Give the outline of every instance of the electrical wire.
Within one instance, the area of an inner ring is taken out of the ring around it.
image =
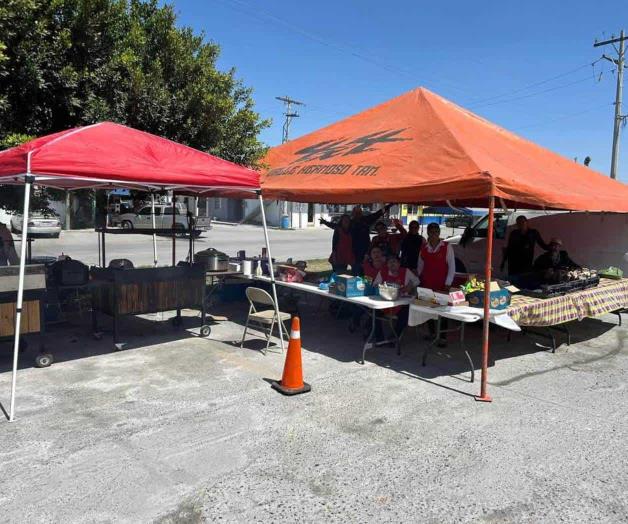
[[[349,55],[362,61],[390,72],[401,75],[407,78],[414,79],[412,73],[404,69],[392,66],[380,60],[367,55],[360,50],[333,42],[283,19],[257,6],[253,6],[242,0],[219,0],[225,4],[237,11],[265,23],[270,19],[276,23],[321,45]],[[600,81],[604,70],[596,80],[595,75],[595,65],[603,59],[599,58],[591,63],[587,63],[553,76],[523,86],[507,92],[477,100],[466,105],[471,108],[481,108],[525,99],[541,95],[546,93],[568,88],[581,83],[591,80],[591,75],[574,81],[520,96],[514,97],[510,95],[521,93],[571,75],[592,66],[594,80]],[[600,106],[529,126],[518,128],[519,130],[537,127],[553,122],[575,117],[593,111]],[[309,105],[308,110],[318,112],[332,116],[344,117],[354,111],[339,112],[324,108]],[[441,80],[435,80],[435,82],[445,84],[466,94],[464,90]]]
[[[411,72],[406,70],[389,64],[371,56],[367,56],[366,52],[355,48],[333,42],[293,24],[257,6],[254,7],[242,0],[219,0],[235,10],[264,22],[270,19],[276,23],[285,27],[309,39],[327,47],[334,49],[339,52],[347,54],[355,58],[390,72],[403,76],[409,80],[416,81],[415,75]],[[468,92],[455,84],[441,79],[431,79],[431,82],[438,83],[465,94]],[[247,7],[255,10],[255,13],[247,9]],[[260,12],[265,16],[259,16]]]
[[[535,128],[541,127],[547,124],[553,123],[559,121],[570,119],[584,114],[590,113],[599,109],[613,106],[613,103],[607,103],[595,106],[585,110],[565,115],[533,124],[521,127],[515,128],[515,131],[520,131]]]
[[[497,95],[473,101],[471,101],[470,105],[478,105],[483,103],[515,94],[537,87],[558,79],[563,78],[586,68],[593,66],[602,59],[598,59],[592,63],[587,63],[565,72],[540,81],[535,82],[510,91]]]
[[[469,107],[474,108],[486,107],[519,100],[525,99],[543,94],[549,92],[567,88],[587,81],[591,81],[591,78],[588,74],[587,77],[569,83],[556,86],[543,90],[533,93],[516,97],[496,101],[488,103],[478,104],[470,104]]]
[[[283,19],[257,6],[253,6],[243,0],[220,0],[225,4],[240,12],[264,22],[266,21],[259,13],[279,24],[311,40],[340,52],[345,53],[370,64],[403,76],[414,81],[415,77],[410,71],[390,65],[383,61],[369,56],[361,50],[333,42]],[[587,63],[548,78],[497,95],[473,101],[465,105],[469,107],[482,107],[489,106],[488,102],[511,96],[565,77],[584,69],[593,66],[602,59],[600,58],[591,63]],[[585,80],[583,79],[575,82],[559,86],[521,97],[510,98],[503,103],[521,99],[574,85]],[[466,94],[466,91],[451,83],[441,79],[433,79],[432,82],[442,84]],[[256,12],[251,11],[253,8]]]

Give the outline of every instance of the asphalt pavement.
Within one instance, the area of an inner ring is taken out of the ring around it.
[[[272,256],[281,261],[291,257],[295,261],[328,258],[331,251],[332,231],[327,228],[313,228],[301,230],[289,230],[269,229]],[[195,242],[195,252],[212,247],[224,252],[230,256],[236,256],[238,251],[245,250],[248,256],[260,255],[265,244],[263,230],[260,226],[245,225],[214,224],[212,229],[202,234]],[[90,265],[98,263],[98,235],[92,230],[79,230],[77,231],[63,231],[58,239],[37,238],[33,243],[33,256],[58,256],[62,253]],[[153,264],[153,251],[152,236],[144,234],[116,235],[106,235],[106,257],[108,261],[114,258],[129,258],[136,266]],[[169,265],[172,259],[172,238],[157,236],[158,265]],[[177,260],[186,259],[189,247],[189,238],[176,238]],[[444,228],[443,235],[457,234],[460,230]]]
[[[123,319],[120,328],[128,349],[113,353],[110,331],[98,342],[89,335],[89,320],[51,328],[46,342],[58,361],[47,369],[32,368],[35,343],[20,359],[16,422],[0,421],[0,500],[2,522],[104,523],[257,522],[479,522],[488,523],[625,522],[628,511],[628,408],[628,328],[618,327],[615,315],[572,324],[573,345],[559,347],[555,355],[522,334],[508,341],[503,332],[493,332],[489,391],[494,401],[489,404],[473,401],[480,385],[469,383],[469,369],[462,353],[454,342],[420,366],[423,337],[410,331],[404,340],[401,357],[390,346],[367,352],[367,365],[358,365],[362,337],[347,330],[347,320],[333,318],[317,297],[300,306],[304,374],[313,391],[296,397],[285,397],[270,388],[268,380],[281,378],[284,357],[276,347],[263,355],[264,342],[250,332],[243,349],[239,347],[247,305],[244,301],[222,305],[216,310],[231,320],[215,325],[209,338],[198,338],[198,315],[190,311],[183,331],[173,331],[168,313]],[[9,350],[0,353],[0,402],[7,407],[11,359]],[[467,342],[477,366],[481,331],[479,325],[467,329]]]
[[[295,261],[328,257],[331,250],[332,230],[313,228],[304,230],[285,230],[271,229],[269,233],[273,257],[282,260],[292,257]],[[195,242],[195,251],[213,247],[235,257],[238,251],[245,250],[248,256],[260,255],[265,243],[262,228],[258,226],[215,224],[212,229],[202,234]],[[95,231],[82,230],[78,231],[63,231],[59,239],[36,239],[33,243],[33,256],[57,256],[62,253],[89,265],[98,263],[98,239]],[[152,236],[143,234],[119,235],[106,235],[106,256],[108,261],[114,258],[127,258],[133,261],[135,265],[153,265],[153,251]],[[157,236],[158,265],[167,265],[171,263],[172,238]],[[182,260],[187,256],[189,245],[189,238],[177,238],[176,243],[177,260]]]

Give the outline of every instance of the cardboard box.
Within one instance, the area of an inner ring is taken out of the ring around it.
[[[466,298],[464,294],[461,290],[456,290],[458,291],[451,291],[449,294],[449,299],[448,304],[454,306],[462,305],[466,300]]]
[[[510,305],[511,299],[511,293],[506,289],[501,289],[501,288],[496,291],[490,291],[490,308],[499,310],[501,309],[505,309]],[[471,307],[483,308],[484,306],[485,291],[474,291],[474,292],[467,294],[467,299]]]
[[[338,275],[336,278],[336,284],[334,290],[335,294],[346,297],[351,297],[364,296],[366,288],[365,282],[362,278],[349,275]]]

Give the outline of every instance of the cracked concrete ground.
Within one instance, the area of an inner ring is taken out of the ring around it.
[[[309,394],[288,398],[274,392],[267,381],[281,377],[283,358],[276,348],[263,356],[260,341],[252,339],[239,349],[245,303],[226,304],[218,308],[232,319],[214,327],[209,339],[197,338],[197,320],[190,311],[185,331],[173,332],[165,314],[125,320],[122,327],[129,349],[113,354],[109,337],[95,342],[89,335],[88,322],[52,329],[46,341],[59,361],[47,369],[31,368],[32,351],[22,356],[18,379],[17,420],[0,428],[1,454],[0,503],[3,522],[229,522],[276,521],[329,522],[398,521],[445,522],[625,522],[628,511],[628,389],[628,328],[618,327],[616,315],[574,324],[572,346],[561,345],[554,355],[538,344],[543,340],[517,335],[509,344],[502,331],[493,333],[490,404],[473,402],[480,385],[470,383],[466,362],[455,345],[431,356],[426,367],[419,366],[421,338],[408,332],[401,357],[388,347],[367,353],[367,365],[359,365],[360,337],[347,331],[346,321],[333,319],[316,299],[302,307],[303,359],[306,379],[314,388]],[[7,344],[0,347],[0,402],[8,405],[10,352]],[[474,360],[479,363],[479,329],[470,329],[467,336]]]

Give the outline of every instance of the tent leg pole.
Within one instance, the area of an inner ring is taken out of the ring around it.
[[[153,233],[152,237],[153,245],[153,251],[154,267],[157,267],[158,263],[157,254],[157,242],[155,230],[156,226],[155,219],[155,201],[154,194],[155,193],[151,192],[151,209],[152,225]]]
[[[279,336],[282,353],[284,352],[283,328],[279,311],[279,307],[277,295],[272,256],[266,220],[263,197],[262,198],[261,191],[258,196],[262,220],[266,246],[268,257],[268,266],[270,275],[273,297],[275,304],[275,311],[278,321]]]
[[[491,279],[494,226],[494,208],[495,200],[493,196],[489,196],[489,215],[486,248],[485,277],[484,306],[483,331],[482,342],[481,365],[481,388],[480,395],[475,397],[476,401],[491,402],[492,398],[488,394],[487,390],[488,370],[489,339],[490,319],[490,285]]]
[[[176,195],[174,191],[172,193],[172,253],[172,266],[175,267],[176,265],[176,206]]]
[[[27,175],[24,191],[23,216],[22,227],[22,236],[20,250],[20,262],[16,310],[13,363],[11,389],[9,422],[14,421],[15,407],[16,378],[18,365],[21,324],[21,317],[23,301],[25,267],[26,263],[27,234],[28,226],[30,202],[30,193],[31,187],[34,177]]]

